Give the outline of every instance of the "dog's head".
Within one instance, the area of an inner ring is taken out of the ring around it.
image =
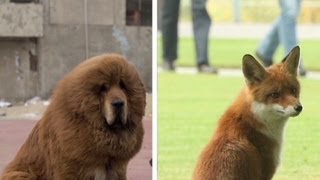
[[[126,91],[126,87],[123,82],[120,81],[119,83],[112,85],[104,84],[102,85],[100,90],[101,98],[101,111],[103,116],[104,116],[107,123],[110,127],[121,127],[125,125],[126,125],[128,116],[128,104]]]
[[[120,129],[136,125],[141,122],[143,116],[146,103],[145,100],[146,93],[141,80],[135,67],[131,64],[123,57],[119,55],[112,54],[94,57],[80,64],[63,79],[54,94],[53,102],[60,102],[60,106],[64,106],[63,108],[78,117],[82,117],[90,122],[94,127],[102,129]]]

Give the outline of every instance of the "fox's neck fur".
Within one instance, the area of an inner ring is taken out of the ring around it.
[[[230,115],[230,111],[240,114],[237,116],[242,117],[242,120],[246,121],[247,124],[257,132],[262,134],[266,138],[270,139],[271,142],[274,142],[272,147],[270,147],[270,151],[272,149],[275,166],[279,164],[280,160],[281,148],[282,144],[285,125],[288,118],[284,117],[275,116],[270,113],[263,111],[265,104],[254,100],[247,86],[241,93],[226,113]],[[237,120],[235,117],[234,119],[236,122]],[[221,120],[223,121],[224,116]]]
[[[282,142],[277,140],[282,140],[282,136],[286,122],[288,118],[289,117],[283,117],[277,116],[267,111],[264,111],[266,104],[254,100],[249,92],[248,88],[246,88],[243,93],[242,97],[246,99],[247,100],[239,100],[241,101],[248,104],[250,108],[250,111],[256,120],[261,123],[264,127],[258,130],[264,134],[268,137],[273,139],[277,141],[278,142]]]
[[[283,128],[286,120],[281,118],[281,123],[279,127],[271,122],[276,120],[274,119],[260,116],[255,110],[256,103],[250,94],[248,89],[244,89],[238,97],[221,118],[216,132],[211,142],[213,145],[208,147],[204,152],[210,154],[210,152],[218,152],[220,151],[214,148],[221,148],[220,144],[223,140],[224,144],[230,142],[244,142],[258,153],[254,155],[250,155],[260,159],[258,164],[260,173],[259,179],[270,179],[275,172],[280,160],[280,152],[282,141]]]

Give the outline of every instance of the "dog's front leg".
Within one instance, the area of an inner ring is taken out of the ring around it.
[[[107,166],[107,174],[108,180],[127,180],[126,174],[127,176],[127,169],[128,161],[124,161],[118,162],[120,161],[111,163],[111,165]]]

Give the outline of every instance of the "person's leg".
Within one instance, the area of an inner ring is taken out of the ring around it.
[[[177,58],[177,54],[178,34],[178,26],[179,10],[180,0],[164,0],[162,16],[162,26],[163,54],[163,58],[165,61],[172,62],[176,60]]]
[[[204,65],[209,65],[208,54],[208,39],[211,22],[211,20],[206,8],[206,4],[207,0],[192,0],[192,13],[193,29],[195,40],[197,59],[197,66],[201,65],[206,64]]]
[[[279,27],[280,18],[276,20],[271,29],[267,35],[260,44],[257,50],[256,54],[261,61],[262,61],[265,66],[269,66],[272,65],[273,61],[273,57],[277,48],[279,44],[279,35],[278,31]]]
[[[301,1],[299,0],[280,0],[281,11],[281,15],[279,25],[279,32],[280,40],[284,47],[285,53],[289,53],[292,49],[294,47],[298,45],[297,30],[297,19],[299,15]]]
[[[279,26],[279,32],[280,40],[284,47],[285,53],[288,54],[292,49],[293,48],[298,45],[297,28],[297,19],[299,15],[301,7],[301,0],[280,0],[281,10],[281,16]],[[304,71],[299,73],[302,75],[306,74],[303,65],[302,59],[300,59],[300,71]]]

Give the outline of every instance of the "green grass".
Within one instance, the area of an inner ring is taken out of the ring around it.
[[[192,173],[198,156],[202,149],[208,142],[215,130],[218,118],[222,115],[244,85],[243,78],[237,77],[225,77],[209,75],[188,75],[168,73],[160,73],[159,78],[158,102],[159,110],[158,122],[159,134],[158,139],[159,175],[160,179],[171,180],[186,180],[191,179]],[[320,80],[302,79],[301,84],[302,88],[301,101],[303,103],[304,109],[301,115],[288,121],[285,135],[282,163],[273,179],[280,180],[320,179],[320,145],[319,141],[320,137],[320,118],[319,107],[320,97],[319,93],[320,85]]]
[[[209,48],[209,55],[210,63],[215,66],[219,67],[236,68],[240,68],[241,64],[241,60],[243,55],[248,53],[253,54],[259,44],[260,40],[252,39],[210,39]],[[305,65],[308,70],[320,70],[320,62],[319,58],[320,56],[320,52],[318,48],[320,44],[320,40],[302,40],[301,43],[301,53],[304,60]],[[178,54],[179,58],[177,62],[178,66],[195,66],[196,61],[195,58],[195,54],[194,43],[193,38],[185,37],[179,39],[179,49]],[[282,49],[283,48],[279,48],[275,56],[275,62],[280,62],[285,55]],[[159,38],[158,55],[159,55],[158,62],[160,65],[162,62],[162,43],[161,38]]]

